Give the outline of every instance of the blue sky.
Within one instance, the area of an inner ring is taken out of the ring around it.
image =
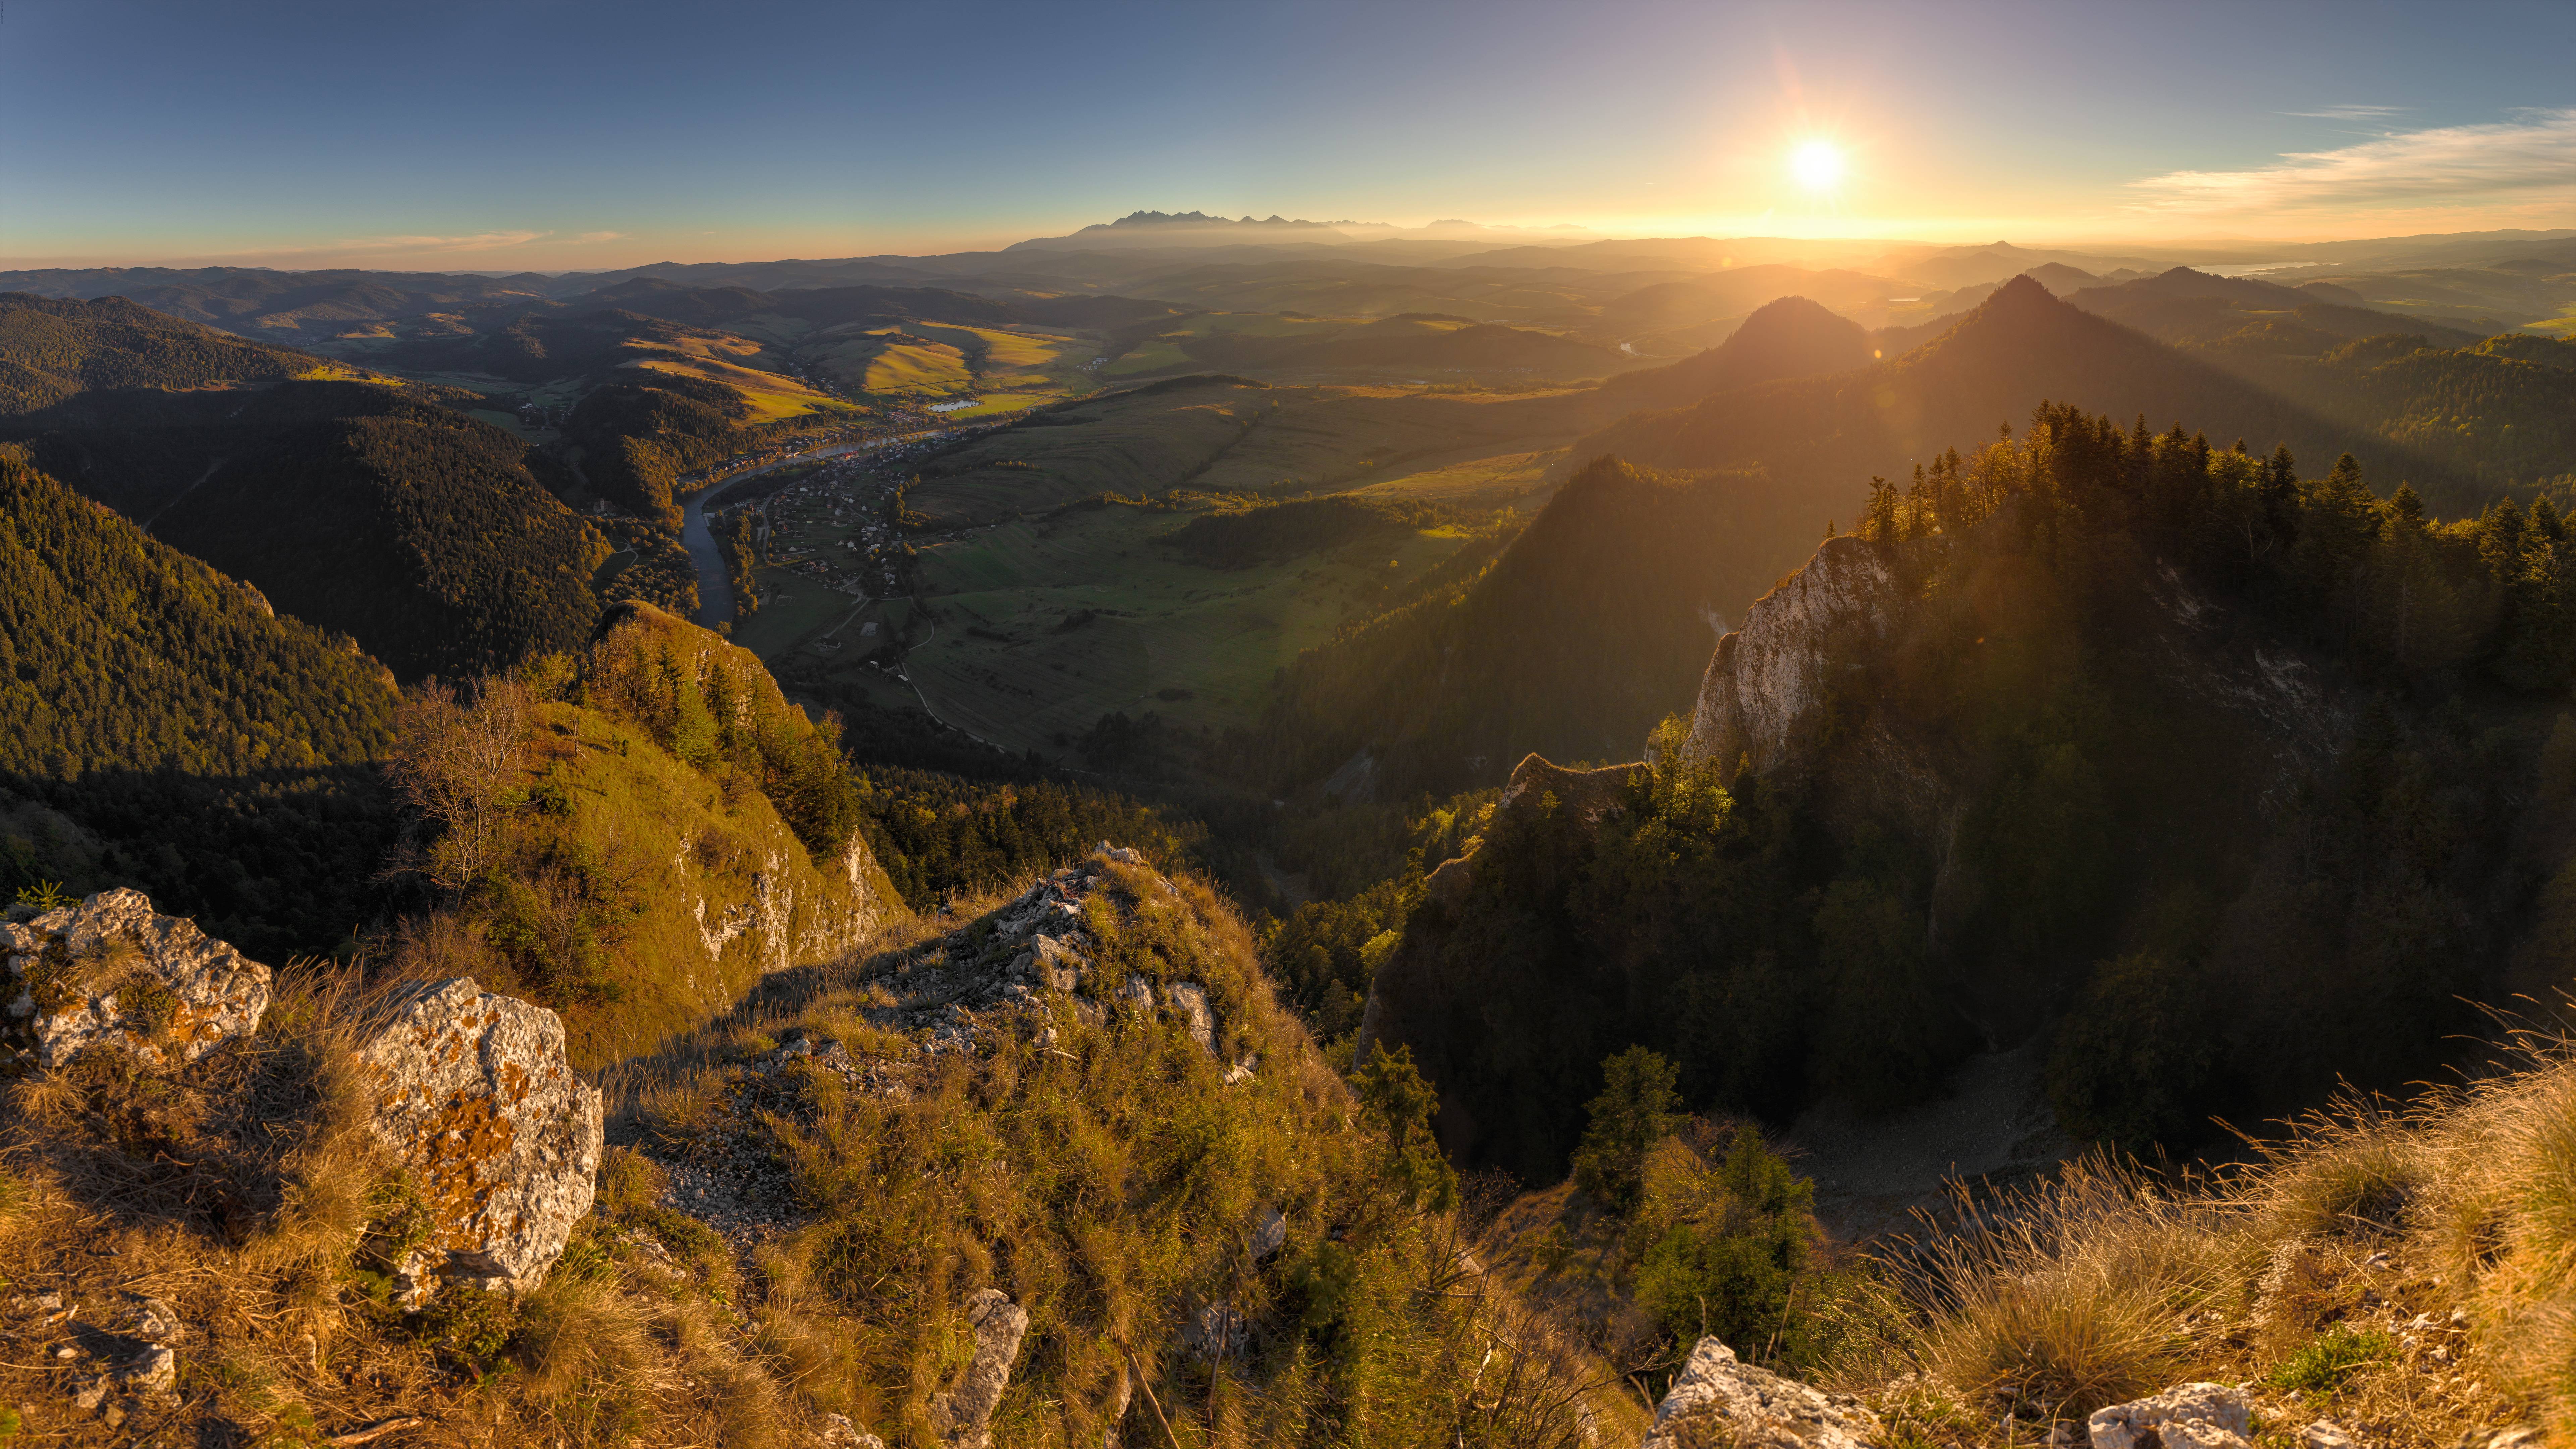
[[[1933,239],[2316,238],[2576,223],[2576,5],[1571,4],[985,5],[547,3],[251,3],[247,0],[8,0],[0,21],[0,260],[12,265],[156,262],[529,268],[967,249],[1057,232],[1145,207],[1418,223],[1443,217],[1645,234],[1887,235]],[[1829,192],[1801,190],[1783,162],[1792,146],[1822,136],[1845,151],[1849,174]]]

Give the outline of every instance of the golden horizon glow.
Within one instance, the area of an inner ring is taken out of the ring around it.
[[[1846,170],[1846,157],[1842,148],[1830,140],[1817,138],[1802,142],[1793,149],[1789,158],[1789,168],[1794,179],[1808,191],[1821,192],[1832,190],[1842,181]]]

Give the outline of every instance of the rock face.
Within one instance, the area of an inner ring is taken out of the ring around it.
[[[370,1080],[374,1135],[408,1172],[429,1217],[428,1236],[401,1267],[405,1296],[416,1303],[431,1295],[439,1278],[459,1279],[487,1288],[519,1290],[535,1286],[561,1254],[573,1223],[590,1208],[604,1141],[600,1092],[577,1078],[566,1057],[562,1025],[554,1012],[517,999],[481,991],[469,977],[415,987],[389,1005],[359,1053]]]
[[[156,914],[143,893],[121,888],[94,894],[77,906],[56,909],[22,924],[0,924],[0,954],[6,954],[11,989],[6,1011],[8,1046],[40,1068],[53,1068],[93,1043],[119,1046],[158,1066],[192,1062],[224,1040],[254,1032],[271,999],[271,972],[223,942],[207,937],[187,919]]]
[[[1803,568],[1749,607],[1742,627],[1721,638],[1703,679],[1684,752],[1687,758],[1729,765],[1744,755],[1766,771],[1781,762],[1804,727],[1827,701],[1834,663],[1883,639],[1899,614],[1897,580],[1880,547],[1853,536],[1826,540]]]
[[[2250,1432],[2250,1406],[2244,1393],[2222,1384],[2194,1381],[2152,1397],[2102,1409],[2093,1414],[2087,1424],[2091,1449],[2233,1449],[2242,1449]]]
[[[1880,1421],[1855,1399],[1831,1394],[1739,1361],[1731,1349],[1713,1336],[1699,1340],[1679,1377],[1660,1405],[1642,1449],[1874,1449],[1889,1442]]]
[[[976,1339],[972,1359],[957,1388],[937,1396],[931,1404],[931,1418],[944,1443],[960,1449],[989,1449],[993,1439],[987,1426],[1005,1388],[1029,1319],[1027,1312],[999,1290],[987,1288],[969,1299],[967,1315]]]

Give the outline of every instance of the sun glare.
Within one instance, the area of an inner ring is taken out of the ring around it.
[[[1790,154],[1790,171],[1799,184],[1812,191],[1831,190],[1842,178],[1846,166],[1843,151],[1831,142],[1819,139],[1802,142]]]

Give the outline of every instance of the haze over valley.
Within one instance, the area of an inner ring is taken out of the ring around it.
[[[2576,969],[2576,134],[2559,9],[1800,7],[1007,13],[983,21],[793,5],[751,18],[661,5],[415,15],[116,4],[11,6],[0,32],[0,878],[1,1442],[959,1446],[2009,1446],[2509,1449],[2576,1435],[2566,1026]]]

